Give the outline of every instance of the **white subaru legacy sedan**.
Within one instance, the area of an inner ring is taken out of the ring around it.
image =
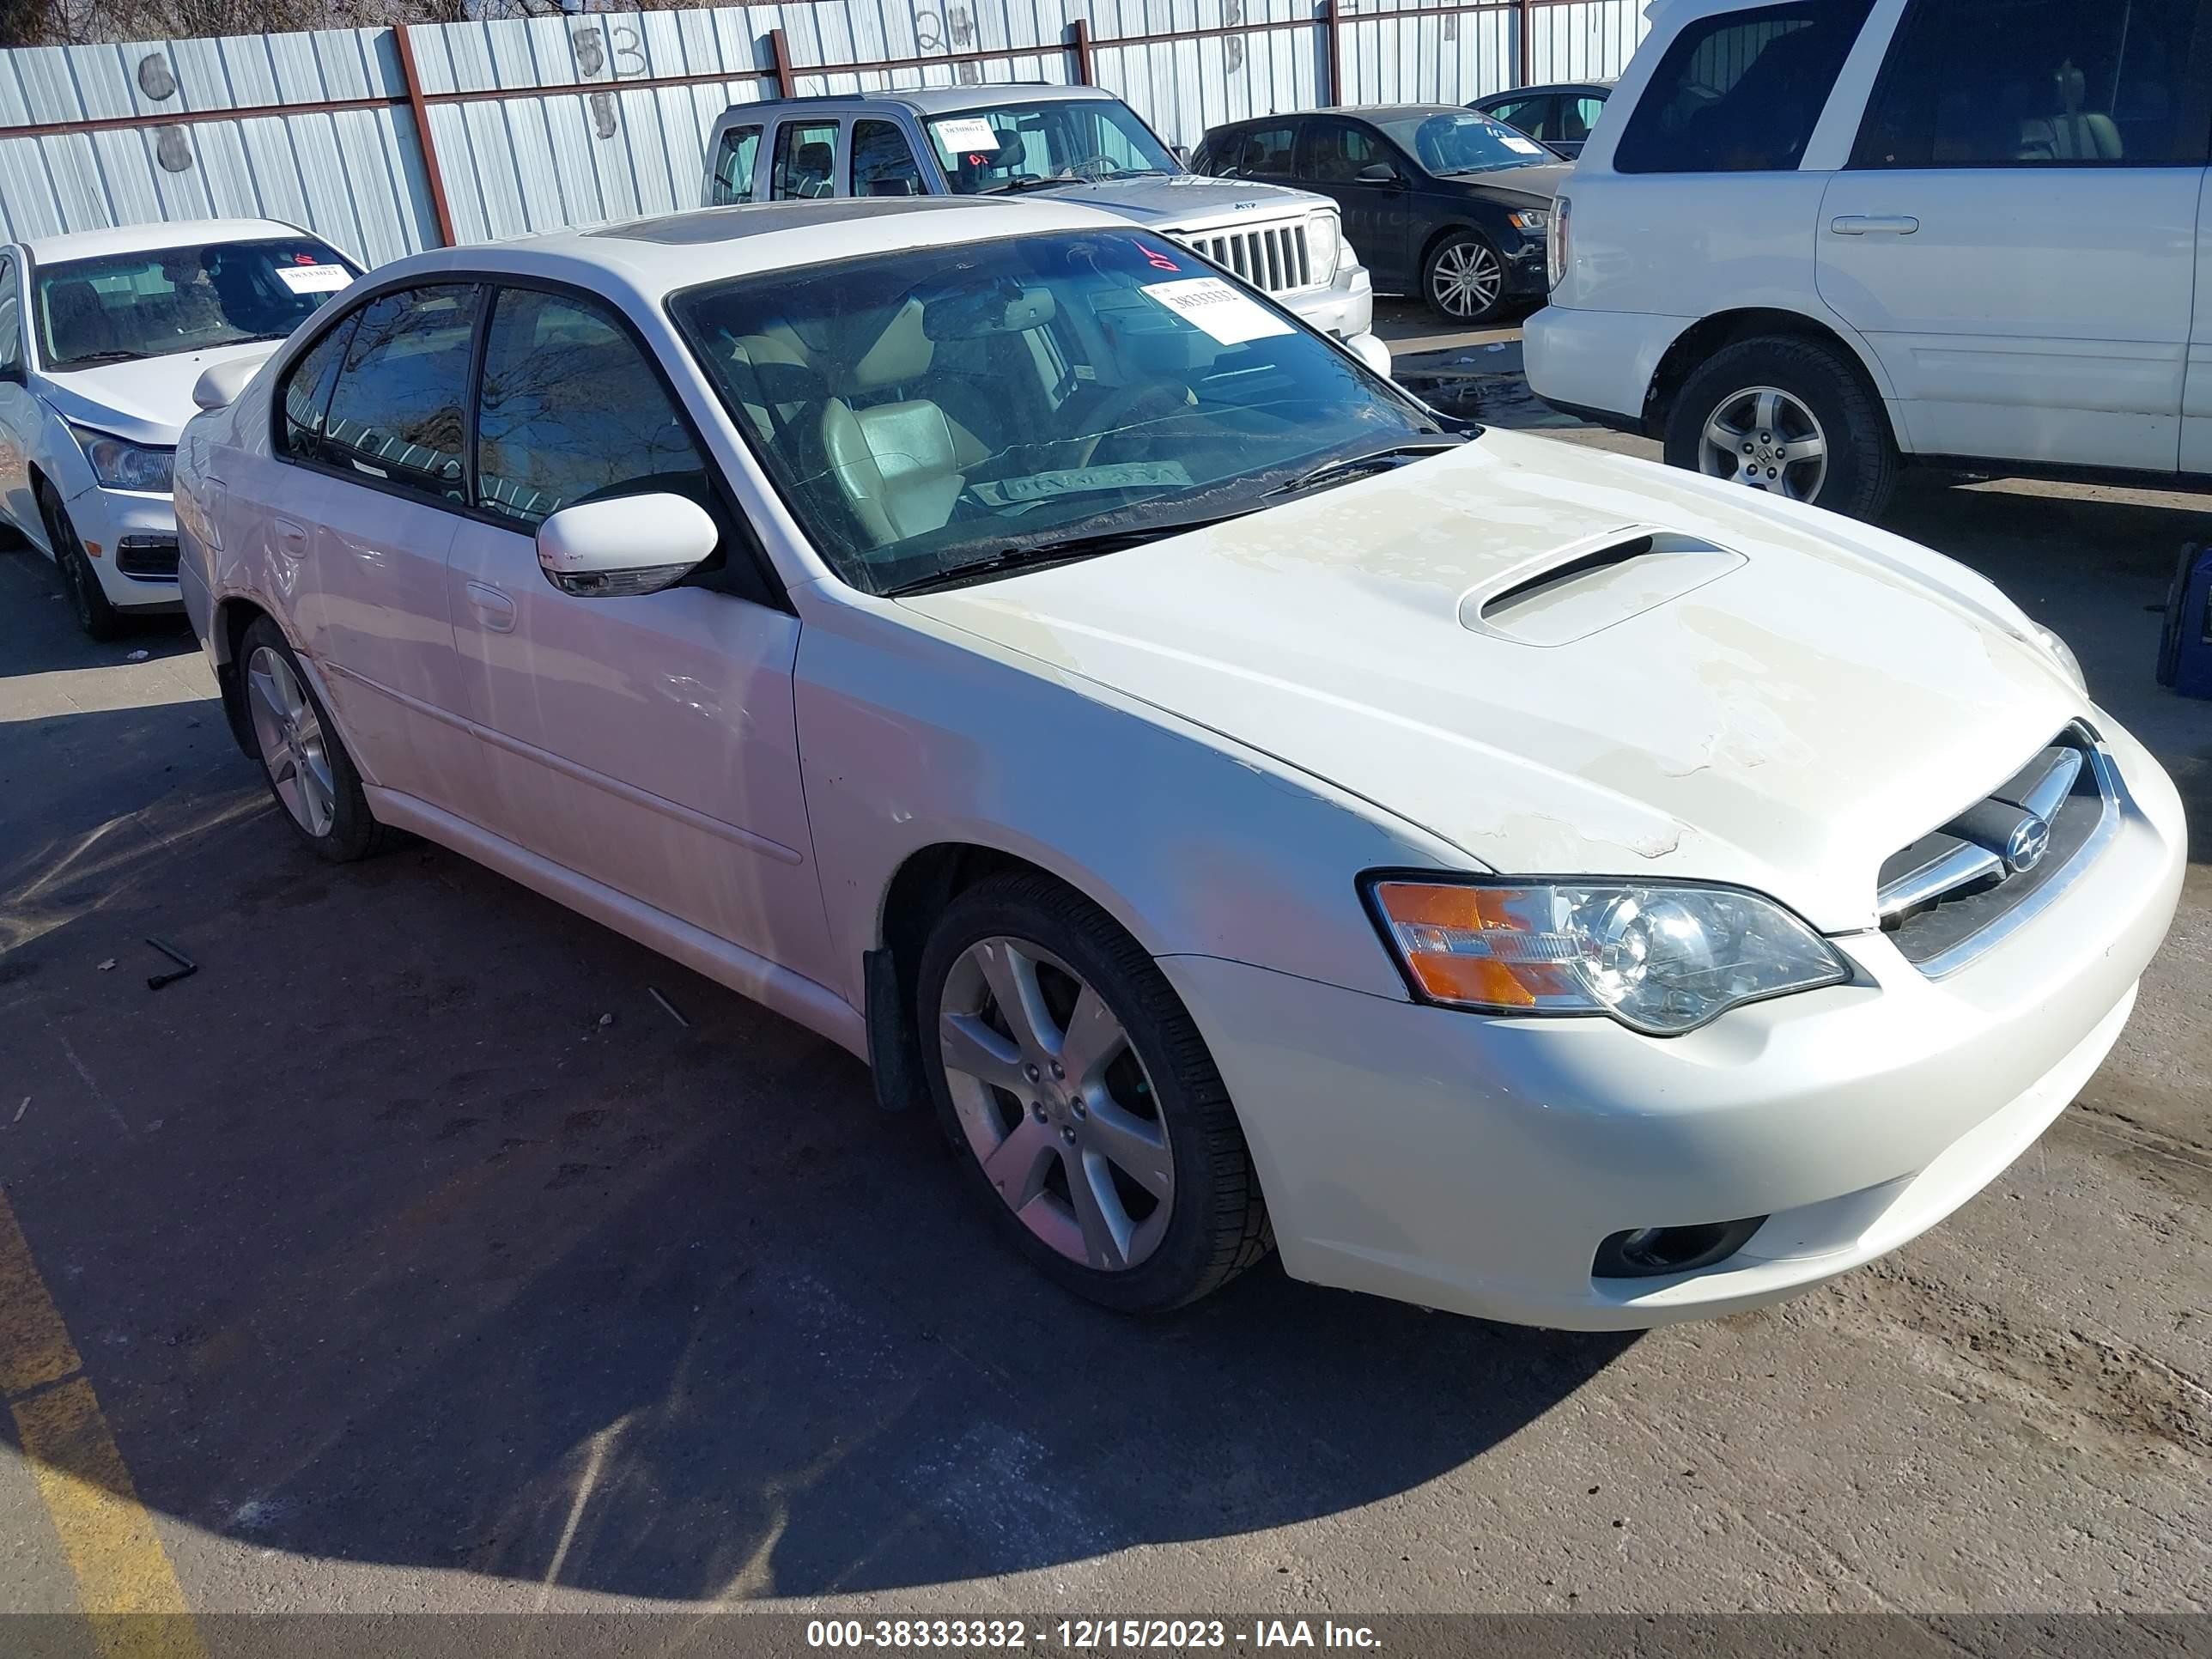
[[[360,858],[394,829],[439,841],[759,1000],[869,1060],[884,1105],[931,1102],[970,1184],[1018,1248],[1070,1288],[1125,1310],[1188,1303],[1276,1248],[1294,1276],[1496,1318],[1563,1327],[1638,1327],[1756,1305],[1831,1277],[1913,1237],[1996,1177],[2065,1106],[2114,1042],[2178,902],[2185,831],[2177,793],[2148,753],[2089,699],[2067,647],[1959,565],[1862,525],[1689,474],[1447,422],[1190,251],[1090,209],[926,199],[741,207],[403,260],[325,305],[235,398],[187,427],[177,469],[184,599],[222,682],[231,722],[301,837],[331,860]]]

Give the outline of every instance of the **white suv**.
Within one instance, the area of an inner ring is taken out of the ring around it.
[[[1616,93],[1554,215],[1552,304],[1526,326],[1528,374],[1534,392],[1556,406],[1664,438],[1668,462],[1869,518],[1881,511],[1901,463],[2057,474],[2212,474],[2212,215],[2204,191],[2212,118],[2212,0],[1656,0],[1650,32]]]

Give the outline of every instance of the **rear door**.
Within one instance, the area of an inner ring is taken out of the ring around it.
[[[1833,177],[1818,217],[1820,296],[1869,342],[1893,384],[1912,447],[1920,453],[2172,471],[2177,465],[2197,283],[2197,239],[2212,120],[2212,39],[2200,0],[1911,0],[1889,49],[1847,169]]]
[[[1364,122],[1322,115],[1300,122],[1296,183],[1339,203],[1346,235],[1381,288],[1404,292],[1410,285],[1408,251],[1413,183],[1407,163],[1389,143]],[[1391,169],[1389,180],[1363,179],[1359,174],[1380,165]]]

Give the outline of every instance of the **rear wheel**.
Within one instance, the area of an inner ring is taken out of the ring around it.
[[[1665,459],[1671,465],[1866,520],[1878,518],[1893,491],[1899,459],[1879,398],[1838,350],[1815,341],[1772,336],[1741,342],[1721,351],[1692,374],[1675,399],[1666,432]]]
[[[1504,261],[1493,245],[1479,232],[1465,229],[1447,236],[1431,252],[1424,268],[1423,293],[1432,311],[1447,322],[1474,325],[1488,321],[1504,307],[1506,273]]]
[[[922,959],[919,1014],[928,1082],[946,1132],[969,1178],[1017,1248],[1062,1285],[1119,1311],[1157,1312],[1198,1299],[1263,1256],[1273,1243],[1255,1174],[1224,1085],[1186,1010],[1144,950],[1093,905],[1044,876],[1021,872],[987,880],[955,900],[930,936]]]
[[[97,642],[115,638],[121,629],[122,617],[102,590],[95,570],[67,512],[49,485],[40,484],[38,498],[66,600],[82,632]]]
[[[248,718],[272,794],[297,834],[320,856],[332,862],[348,862],[368,856],[380,848],[386,832],[370,813],[357,772],[283,635],[273,622],[263,616],[249,625],[240,643],[241,682]]]

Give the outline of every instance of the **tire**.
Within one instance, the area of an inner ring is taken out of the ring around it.
[[[363,859],[380,849],[391,834],[370,813],[357,770],[289,643],[275,623],[265,616],[256,618],[245,631],[239,650],[240,689],[266,783],[293,831],[323,860],[339,864]]]
[[[1430,252],[1422,266],[1422,295],[1432,314],[1447,323],[1462,326],[1481,325],[1497,317],[1507,306],[1505,264],[1494,244],[1478,230],[1460,230],[1445,236]],[[1453,279],[1456,273],[1481,271],[1483,289],[1456,302],[1450,296],[1457,289]],[[1454,309],[1454,303],[1462,303],[1468,308]]]
[[[67,512],[49,486],[40,484],[38,499],[67,603],[82,631],[94,641],[105,642],[118,637],[124,618],[106,595]]]
[[[1666,428],[1665,459],[1670,465],[1746,482],[1756,472],[1764,489],[1867,521],[1879,518],[1893,493],[1900,461],[1884,409],[1856,366],[1836,349],[1817,341],[1783,337],[1764,337],[1736,343],[1717,354],[1691,375],[1675,398]],[[1789,456],[1801,453],[1808,416],[1823,445],[1821,469]],[[1723,473],[1718,435],[1731,433],[1736,441]],[[1790,422],[1791,431],[1759,424],[1770,416]],[[1779,395],[1772,404],[1759,402],[1768,392]]]
[[[930,933],[921,963],[917,1015],[927,1079],[943,1127],[973,1188],[1018,1251],[1066,1289],[1120,1312],[1161,1313],[1205,1297],[1267,1254],[1273,1243],[1255,1172],[1225,1086],[1189,1016],[1152,958],[1101,910],[1058,883],[1031,872],[991,877],[957,897]],[[954,1052],[1020,1089],[1018,1096],[948,1061],[948,1030],[960,1044]],[[1011,1021],[1002,1011],[997,985],[1037,1008],[1036,1018]],[[1092,1182],[1089,1203],[1077,1205],[1078,1176]],[[1081,1074],[1056,1083],[1060,1058]]]

